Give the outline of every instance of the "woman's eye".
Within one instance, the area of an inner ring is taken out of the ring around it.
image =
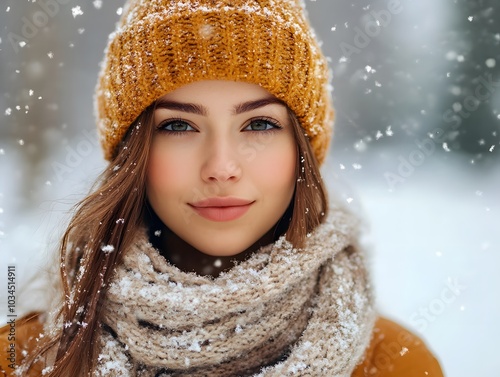
[[[159,131],[176,132],[182,133],[181,132],[195,131],[195,129],[186,122],[181,120],[176,120],[172,121],[165,121],[161,123],[158,127]]]
[[[281,129],[281,127],[277,124],[272,121],[264,119],[255,119],[257,120],[252,120],[248,126],[243,130],[248,131],[266,131],[276,129]]]

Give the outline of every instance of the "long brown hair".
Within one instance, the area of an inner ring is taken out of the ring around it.
[[[36,364],[38,359],[55,359],[46,374],[51,377],[80,376],[92,375],[99,350],[99,333],[102,304],[115,267],[120,262],[123,251],[130,247],[139,228],[145,225],[146,193],[146,177],[149,152],[155,130],[154,117],[155,103],[145,110],[131,126],[119,147],[116,156],[99,178],[88,196],[79,203],[60,244],[60,274],[62,289],[62,303],[54,320],[61,329],[52,333],[47,333],[36,352],[27,359],[27,369]],[[289,208],[285,213],[286,238],[296,246],[302,246],[307,236],[326,216],[327,208],[326,192],[315,157],[305,134],[293,112],[289,109],[289,115],[292,123],[297,144],[297,181],[294,196]]]

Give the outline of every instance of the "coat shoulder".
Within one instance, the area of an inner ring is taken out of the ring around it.
[[[365,359],[355,370],[351,377],[399,377],[403,376],[408,377],[444,377],[443,373],[439,363],[435,357],[420,338],[400,325],[386,318],[379,318],[376,323],[374,329],[371,342],[365,354]]]
[[[16,368],[21,364],[25,357],[33,351],[37,344],[37,339],[43,331],[43,325],[41,321],[41,315],[38,313],[32,313],[19,319],[0,328],[0,349],[5,352],[7,356],[0,359],[0,377],[12,377],[16,376],[14,373]],[[40,368],[35,367],[27,377],[41,376]]]

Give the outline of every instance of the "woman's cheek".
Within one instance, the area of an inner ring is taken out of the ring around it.
[[[149,186],[157,192],[174,193],[180,190],[181,187],[185,187],[186,183],[190,180],[189,176],[193,174],[194,168],[191,166],[190,161],[184,154],[174,148],[165,149],[160,147],[153,150],[150,159],[148,170],[148,180]]]
[[[266,147],[259,155],[259,163],[255,165],[258,166],[259,174],[265,179],[275,183],[284,182],[295,182],[296,149],[293,143],[293,140],[279,143],[271,148],[272,147]]]

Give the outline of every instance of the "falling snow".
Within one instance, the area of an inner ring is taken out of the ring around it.
[[[489,68],[494,68],[496,65],[496,60],[492,58],[486,60],[485,65]]]
[[[114,251],[115,249],[113,245],[105,245],[101,247],[101,250],[105,253],[110,253]]]
[[[82,11],[80,6],[75,6],[77,7],[72,8],[72,14],[75,19],[78,15],[79,16],[83,15],[83,11]]]
[[[384,267],[375,270],[375,279],[380,289],[381,306],[404,320],[415,307],[415,297],[422,293],[424,302],[440,295],[440,278],[450,271],[470,278],[474,285],[477,276],[486,276],[497,264],[498,239],[492,225],[497,224],[499,210],[497,197],[498,177],[499,136],[492,132],[472,132],[491,126],[498,129],[500,119],[497,89],[490,96],[476,111],[469,112],[466,98],[475,92],[478,78],[489,71],[497,81],[500,37],[497,26],[498,13],[475,12],[454,6],[455,2],[428,2],[407,2],[401,14],[393,15],[389,25],[357,52],[349,55],[339,49],[341,42],[353,43],[358,29],[363,30],[361,19],[372,11],[383,11],[375,5],[363,7],[352,3],[335,3],[340,12],[332,12],[334,2],[318,1],[307,2],[311,15],[326,22],[322,38],[332,65],[336,119],[332,165],[325,165],[325,172],[337,171],[341,182],[348,181],[352,188],[341,200],[351,208],[365,207],[367,220],[374,227],[376,256],[374,263]],[[6,58],[5,73],[0,80],[3,88],[0,115],[10,131],[0,138],[0,155],[2,159],[1,206],[0,250],[16,250],[20,265],[46,250],[40,234],[32,237],[32,229],[42,229],[40,233],[54,234],[41,226],[41,219],[53,218],[45,212],[40,215],[40,203],[60,203],[62,198],[84,193],[102,162],[97,141],[92,152],[59,181],[50,168],[53,162],[67,165],[68,147],[76,151],[79,142],[88,139],[80,132],[92,123],[92,114],[74,116],[72,101],[90,99],[93,94],[86,81],[92,69],[85,65],[89,58],[97,62],[103,48],[90,49],[86,47],[106,40],[105,24],[111,25],[124,11],[100,0],[92,0],[93,7],[108,18],[102,24],[84,16],[80,6],[61,8],[70,19],[69,8],[79,24],[69,23],[67,34],[56,18],[33,37],[10,41],[6,35],[0,42],[1,54]],[[483,338],[474,324],[479,315],[476,309],[484,306],[479,284],[435,320],[423,335],[453,375],[459,377],[473,375],[465,362],[458,368],[454,362],[457,355],[480,358],[480,353],[461,352],[458,346],[446,340],[452,324],[459,323],[466,333],[463,337],[494,350],[497,332]],[[397,172],[400,157],[408,161],[410,153],[424,150],[423,140],[430,140],[424,162],[409,174],[394,192],[389,191],[383,176],[385,171]],[[408,295],[395,304],[390,293],[393,281],[405,281],[411,289]],[[49,88],[57,76],[66,93],[61,96]],[[22,35],[22,24],[10,22],[5,31]],[[491,375],[486,358],[474,367],[483,369],[476,375]],[[24,2],[12,2],[12,6],[4,7],[6,15],[25,14],[17,12],[16,7]],[[413,276],[420,271],[429,271],[424,285]],[[485,313],[480,313],[485,325],[495,331],[494,323]],[[36,158],[37,174],[22,162]],[[425,18],[415,16],[414,10],[430,7]],[[468,39],[468,25],[482,32],[480,39],[473,32]],[[397,245],[405,245],[404,259],[395,260],[400,251]],[[22,299],[22,306],[35,305],[37,300]],[[81,190],[70,190],[70,185],[83,181]],[[34,199],[22,198],[23,189],[29,190]],[[46,35],[47,31],[56,33],[58,44]],[[329,185],[336,193],[343,189],[338,185]],[[381,271],[392,270],[391,280]],[[445,131],[444,138],[436,131],[439,127]],[[492,284],[499,282],[495,275],[491,274]],[[408,260],[412,260],[412,268],[405,267]],[[481,120],[483,112],[491,117]],[[487,30],[489,23],[497,28]],[[482,50],[474,50],[482,43]]]

